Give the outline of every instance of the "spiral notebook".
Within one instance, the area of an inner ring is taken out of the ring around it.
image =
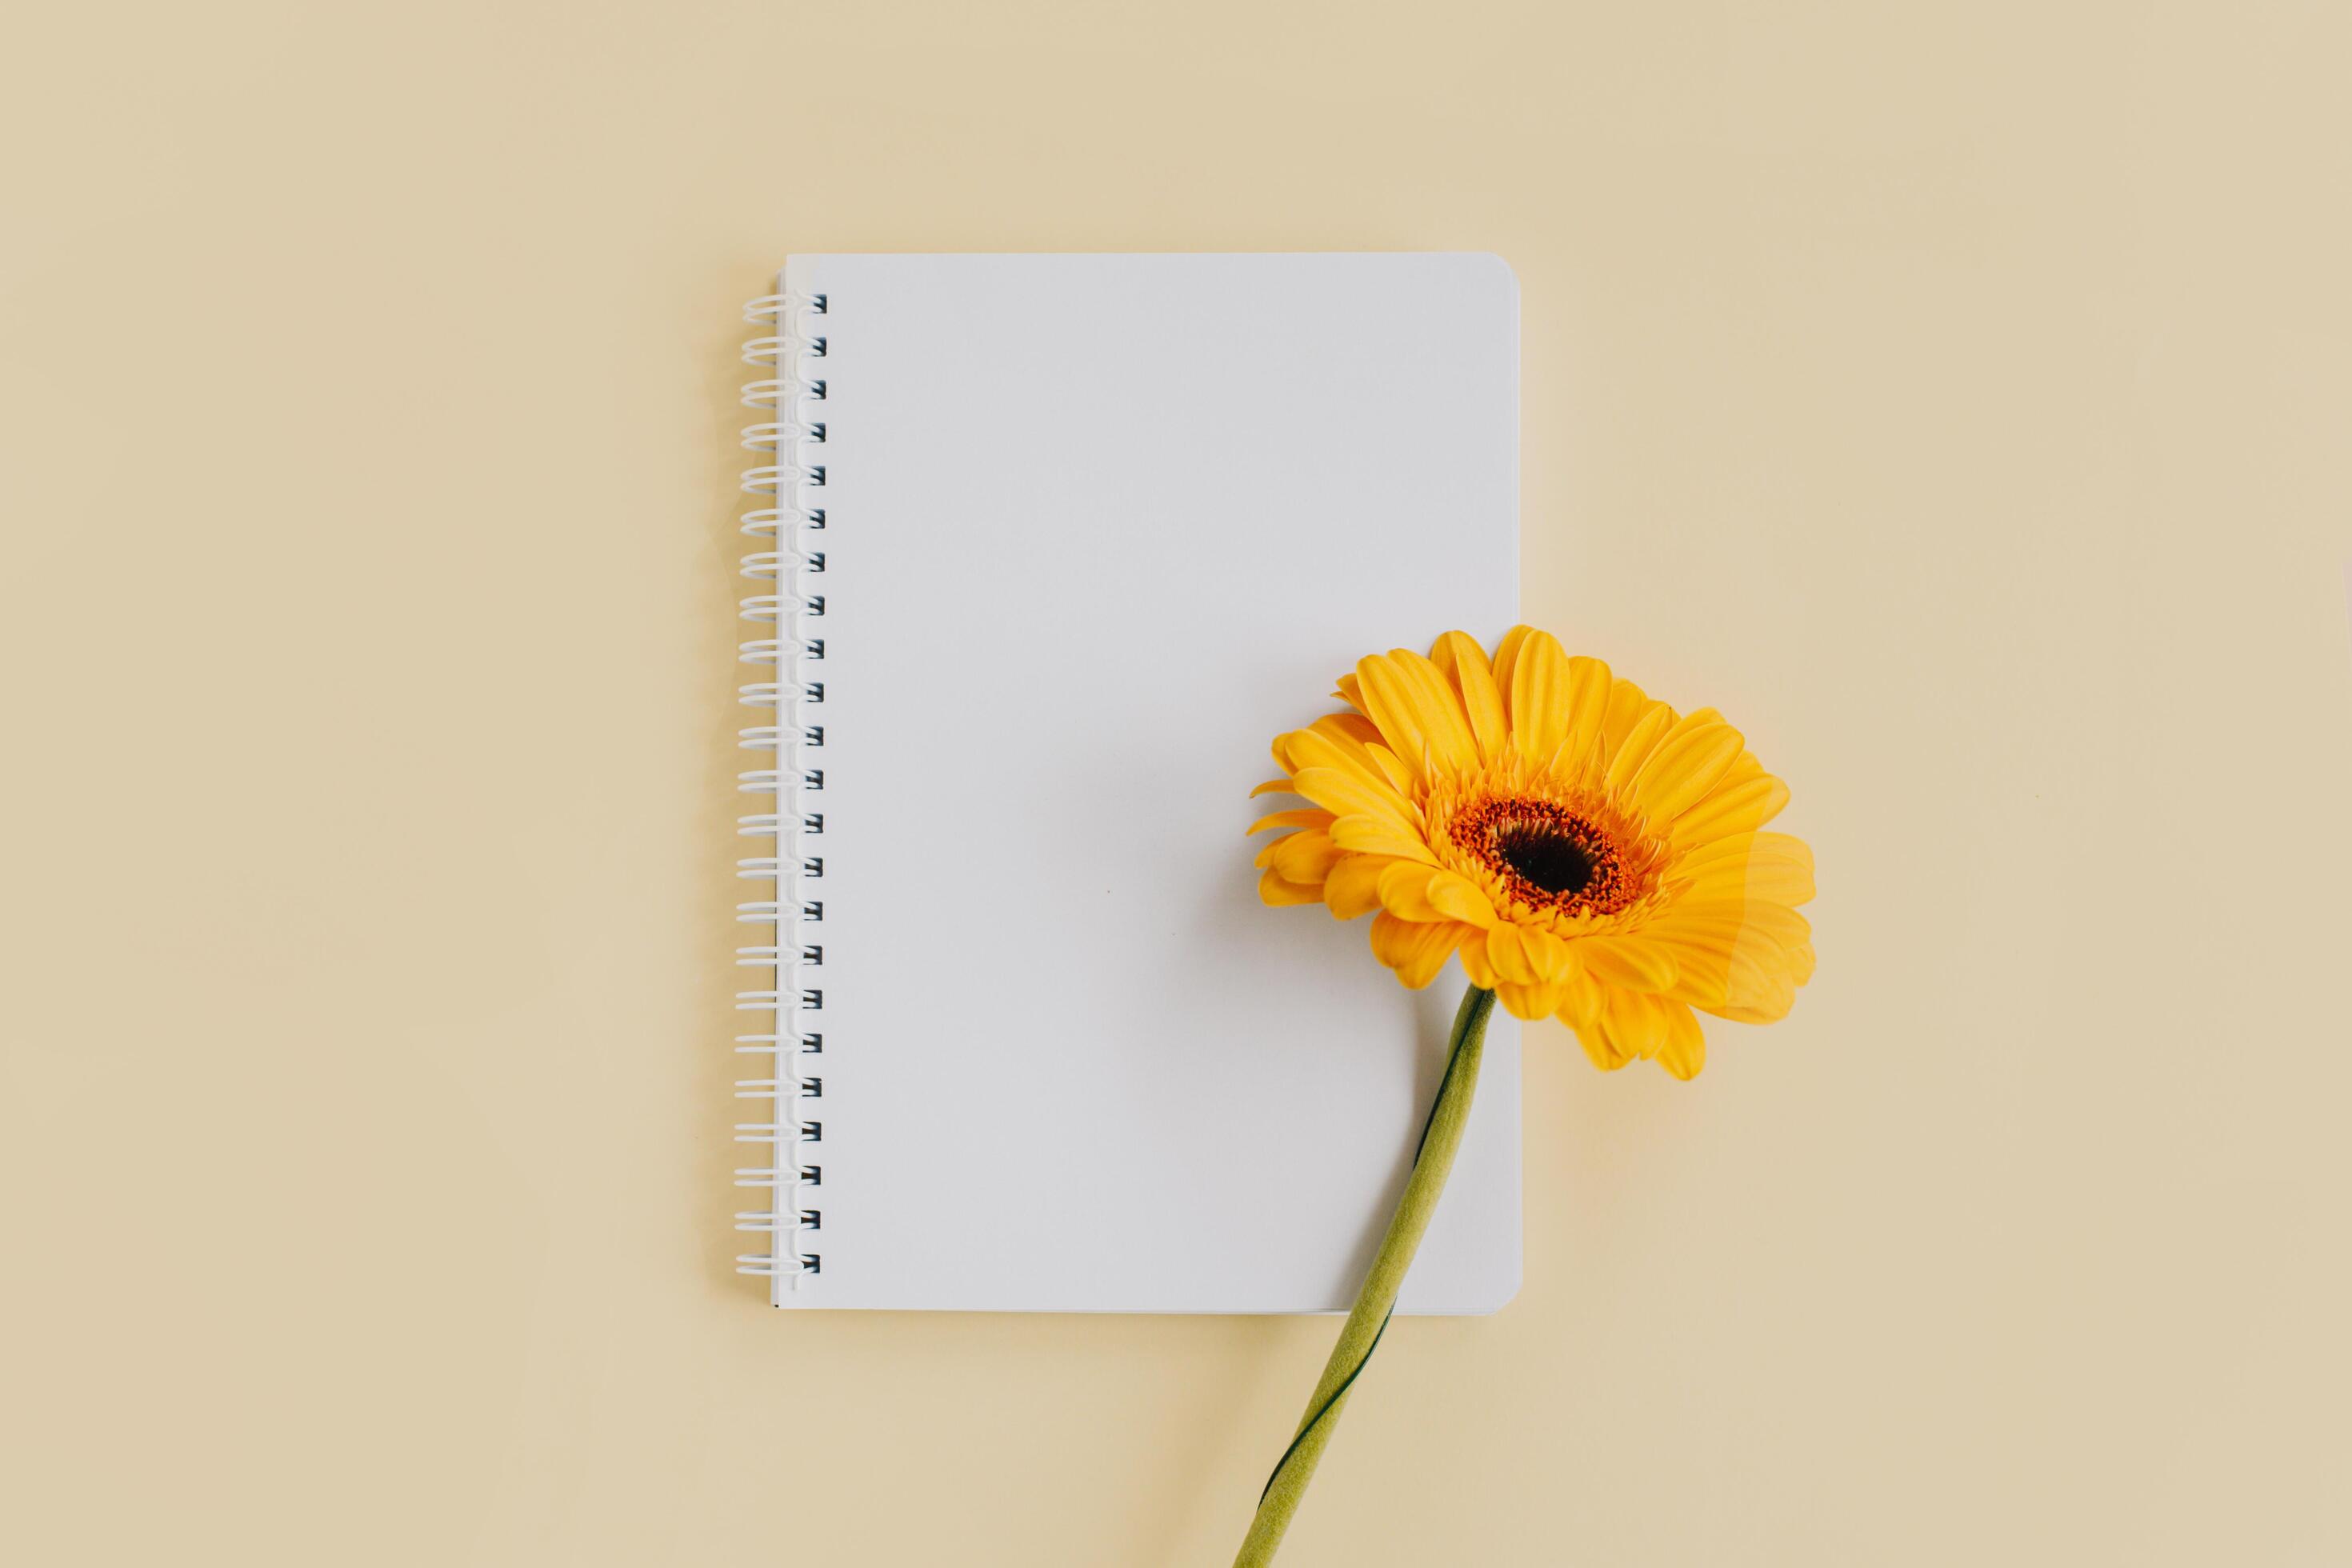
[[[1332,681],[1360,656],[1462,628],[1491,640],[1517,616],[1517,285],[1495,257],[1396,254],[1217,256],[818,255],[791,258],[774,293],[753,302],[747,446],[766,459],[747,472],[750,704],[748,793],[744,968],[741,1095],[761,1113],[736,1134],[760,1159],[737,1177],[760,1201],[738,1220],[762,1246],[740,1260],[782,1308],[1280,1312],[1344,1310],[1402,1185],[1464,979],[1409,994],[1368,952],[1367,923],[1258,903],[1247,827],[1274,735],[1332,710]],[[1402,1310],[1475,1314],[1506,1302],[1520,1276],[1517,1026],[1498,1015],[1459,1163],[1404,1291]]]

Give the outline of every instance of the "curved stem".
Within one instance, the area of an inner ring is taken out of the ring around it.
[[[1400,1289],[1453,1166],[1474,1096],[1487,1023],[1496,997],[1492,991],[1472,986],[1465,994],[1454,1021],[1445,1070],[1424,1127],[1405,1190],[1290,1445],[1277,1463],[1260,1499],[1255,1518],[1234,1562],[1234,1568],[1260,1568],[1271,1563],[1320,1460],[1354,1384],[1384,1331]]]

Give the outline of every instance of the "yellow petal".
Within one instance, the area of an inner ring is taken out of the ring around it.
[[[1385,910],[1376,916],[1371,928],[1370,942],[1375,956],[1397,973],[1401,984],[1416,990],[1431,984],[1464,937],[1474,933],[1471,929],[1454,922],[1428,923],[1407,921]]]
[[[1295,773],[1304,765],[1354,766],[1376,784],[1384,783],[1400,792],[1410,793],[1415,780],[1381,742],[1378,727],[1360,713],[1327,714],[1314,721],[1305,731],[1293,731],[1276,741],[1276,755],[1287,771]],[[1302,756],[1288,743],[1301,734],[1319,737],[1338,751],[1336,754],[1318,746],[1308,748],[1308,754]]]
[[[1605,1005],[1608,988],[1591,973],[1575,955],[1577,944],[1570,944],[1570,960],[1563,969],[1561,1000],[1556,1015],[1571,1028],[1580,1033],[1592,1027]]]
[[[1428,903],[1426,894],[1430,879],[1440,874],[1439,867],[1410,861],[1398,861],[1391,863],[1380,878],[1379,895],[1384,908],[1402,920],[1426,923],[1444,921],[1449,917]]]
[[[1272,813],[1258,819],[1245,831],[1245,837],[1273,827],[1326,827],[1335,819],[1332,812],[1317,809],[1297,809]]]
[[[1513,985],[1509,979],[1491,988],[1499,1003],[1510,1010],[1511,1018],[1527,1018],[1530,1024],[1537,1018],[1549,1018],[1559,1009],[1560,992],[1567,992],[1567,981],[1556,974],[1551,980],[1540,980],[1534,985]],[[1467,952],[1467,942],[1462,948]]]
[[[1725,901],[1769,902],[1790,907],[1807,902],[1816,895],[1812,853],[1803,841],[1786,834],[1764,833],[1718,839],[1703,846],[1683,858],[1674,868],[1676,879],[1688,880],[1687,900],[1696,903]]]
[[[1599,1024],[1615,1054],[1647,1058],[1656,1056],[1665,1043],[1668,1027],[1664,1005],[1652,997],[1623,990],[1611,991]]]
[[[1675,978],[1667,994],[1688,1005],[1712,1007],[1731,1005],[1736,991],[1760,995],[1769,987],[1766,975],[1755,954],[1741,954],[1736,938],[1696,933],[1669,938],[1644,931],[1645,939],[1664,947],[1676,962]]]
[[[1293,793],[1297,793],[1296,779],[1297,773],[1312,769],[1355,774],[1370,789],[1386,791],[1390,788],[1386,774],[1360,742],[1310,728],[1284,735],[1285,765],[1293,776]]]
[[[1451,631],[1440,637],[1431,651],[1431,659],[1444,675],[1466,716],[1481,760],[1491,763],[1501,754],[1509,733],[1508,717],[1490,667],[1477,643],[1462,631]]]
[[[1337,690],[1334,694],[1360,712],[1366,711],[1362,699],[1358,678],[1353,672],[1339,676],[1336,681]]]
[[[1254,787],[1249,793],[1251,798],[1271,793],[1294,793],[1291,780],[1286,777],[1264,782]]]
[[[1479,762],[1479,746],[1458,687],[1432,659],[1412,649],[1391,649],[1391,662],[1411,682],[1444,737],[1443,751],[1458,769],[1471,769]]]
[[[1755,1024],[1767,1024],[1779,1021],[1786,1016],[1793,1006],[1795,982],[1787,975],[1780,975],[1767,990],[1753,998],[1720,1006],[1706,1006],[1703,1010],[1732,1021]]]
[[[1451,918],[1483,929],[1493,925],[1498,917],[1487,895],[1467,879],[1450,871],[1444,871],[1431,879],[1426,895],[1432,906]]]
[[[1652,703],[1627,732],[1612,746],[1604,785],[1612,795],[1623,800],[1628,795],[1633,778],[1676,721],[1675,711],[1664,703]]]
[[[1561,738],[1547,763],[1556,772],[1571,778],[1580,777],[1595,765],[1596,752],[1613,679],[1609,665],[1598,659],[1579,656],[1567,660],[1567,719]],[[1538,757],[1532,760],[1546,763],[1547,758]]]
[[[1472,984],[1485,989],[1496,989],[1498,982],[1487,956],[1486,944],[1482,941],[1473,939],[1463,942],[1457,951],[1466,975]]]
[[[1728,868],[1740,868],[1754,858],[1771,858],[1811,864],[1811,852],[1802,840],[1785,833],[1761,832],[1727,836],[1687,847],[1675,855],[1670,875],[1678,879],[1702,880]]]
[[[1810,939],[1811,928],[1805,917],[1792,907],[1761,900],[1720,900],[1688,898],[1675,904],[1645,931],[1670,932],[1694,925],[1737,925],[1741,931],[1787,945]]]
[[[1615,1071],[1643,1057],[1641,1047],[1646,1041],[1637,1029],[1629,1029],[1614,1000],[1619,994],[1612,993],[1603,1007],[1597,1012],[1589,1023],[1576,1026],[1579,1039],[1595,1066],[1605,1071]]]
[[[1400,861],[1391,864],[1379,881],[1379,900],[1388,910],[1403,919],[1424,922],[1455,921],[1483,928],[1493,925],[1496,917],[1491,906],[1475,886],[1455,873],[1424,864]]]
[[[1453,772],[1467,771],[1476,763],[1476,751],[1465,717],[1442,675],[1424,657],[1407,649],[1394,649],[1385,656],[1368,656],[1356,666],[1366,712],[1379,725],[1389,746],[1409,768]]]
[[[1321,901],[1321,890],[1318,888],[1289,883],[1270,868],[1262,874],[1259,883],[1259,896],[1265,904],[1276,907],[1309,904]]]
[[[1612,986],[1645,993],[1664,991],[1673,984],[1675,970],[1672,952],[1643,936],[1600,936],[1579,939],[1575,944],[1579,958],[1596,977]]]
[[[1570,680],[1568,659],[1559,642],[1548,633],[1533,632],[1523,640],[1512,668],[1507,697],[1511,731],[1522,755],[1539,763],[1551,757],[1568,731]]]
[[[1395,789],[1409,795],[1414,787],[1415,775],[1388,746],[1370,743],[1366,749],[1368,754]]]
[[[1327,869],[1319,862],[1337,858],[1327,831],[1312,829],[1276,837],[1261,846],[1252,862],[1261,868],[1274,868],[1287,880],[1306,884],[1320,884]],[[1301,848],[1302,839],[1309,841]]]
[[[1379,728],[1359,711],[1326,714],[1313,721],[1308,728],[1334,738],[1369,745],[1380,740]]]
[[[1527,926],[1520,929],[1521,949],[1530,971],[1539,983],[1548,984],[1559,980],[1576,961],[1572,960],[1570,944],[1550,932],[1538,927]],[[1546,1014],[1553,1010],[1547,1006]]]
[[[1327,833],[1318,829],[1307,829],[1276,839],[1269,846],[1270,858],[1266,863],[1286,881],[1297,884],[1320,886],[1342,853]]]
[[[1686,846],[1756,831],[1776,816],[1789,799],[1789,791],[1780,780],[1760,772],[1760,763],[1757,772],[1748,773],[1744,766],[1735,768],[1716,789],[1673,820],[1666,832],[1675,844]]]
[[[1703,1029],[1689,1007],[1670,1001],[1663,1005],[1666,1021],[1666,1037],[1657,1054],[1657,1060],[1675,1078],[1685,1080],[1695,1078],[1706,1063],[1706,1043]]]
[[[1514,1016],[1531,1021],[1551,1016],[1559,1006],[1563,985],[1556,981],[1534,985],[1521,985],[1506,983],[1494,987],[1499,1001]]]
[[[1520,941],[1520,928],[1506,920],[1485,931],[1484,948],[1486,963],[1496,977],[1496,984],[1527,984],[1535,983],[1536,975],[1528,963]]]
[[[1692,911],[1678,910],[1644,930],[1643,940],[1664,947],[1677,958],[1677,973],[1670,994],[1696,1006],[1728,1016],[1782,1016],[1790,1009],[1801,974],[1810,974],[1811,947],[1801,917],[1780,906],[1742,905]],[[1762,910],[1773,911],[1767,920],[1754,918]]]
[[[1396,862],[1383,856],[1351,854],[1344,855],[1326,877],[1322,894],[1336,920],[1350,920],[1381,908],[1377,884],[1382,872]]]
[[[1618,1071],[1636,1059],[1633,1055],[1622,1053],[1597,1020],[1591,1022],[1570,1024],[1580,1045],[1594,1066],[1603,1071]]]
[[[1368,817],[1386,824],[1399,831],[1419,837],[1420,815],[1410,804],[1383,783],[1375,784],[1353,768],[1311,766],[1301,769],[1294,777],[1293,792],[1338,816]]]
[[[1597,752],[1599,758],[1604,764],[1617,754],[1628,734],[1653,708],[1664,706],[1651,699],[1637,683],[1621,678],[1612,679],[1605,702]]]
[[[1329,831],[1332,839],[1339,847],[1355,853],[1388,856],[1434,865],[1434,857],[1425,842],[1416,835],[1404,832],[1383,819],[1360,815],[1339,817]]]
[[[1497,644],[1492,664],[1497,689],[1503,694],[1507,713],[1517,660],[1528,638],[1535,634],[1534,629],[1525,625],[1516,625],[1508,631]]]
[[[1663,826],[1707,795],[1746,748],[1743,736],[1708,710],[1685,716],[1657,744],[1629,784],[1633,807],[1651,823]]]

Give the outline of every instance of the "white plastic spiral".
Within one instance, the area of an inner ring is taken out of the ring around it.
[[[773,840],[774,853],[739,858],[737,877],[773,884],[774,896],[737,904],[737,921],[773,928],[773,940],[737,948],[735,964],[751,970],[752,987],[735,993],[734,1007],[772,1021],[758,1032],[735,1037],[734,1050],[770,1058],[772,1076],[737,1080],[736,1097],[772,1101],[775,1120],[737,1125],[737,1141],[773,1145],[772,1163],[736,1172],[736,1185],[766,1189],[767,1207],[737,1215],[737,1229],[773,1237],[770,1251],[738,1257],[739,1272],[773,1279],[779,1301],[822,1268],[814,1237],[822,1215],[812,1201],[824,1175],[811,1147],[822,1138],[822,1122],[796,1111],[802,1101],[822,1098],[824,1083],[814,1060],[824,1047],[814,1014],[822,1009],[822,900],[803,887],[824,872],[822,850],[824,769],[805,753],[823,747],[824,662],[825,599],[808,581],[826,569],[826,557],[808,539],[825,528],[825,381],[809,371],[829,353],[824,296],[780,291],[748,302],[744,319],[769,331],[743,344],[742,359],[774,374],[743,384],[740,402],[769,416],[742,428],[740,445],[766,459],[742,471],[740,489],[772,500],[740,514],[740,532],[772,544],[744,555],[739,574],[774,590],[743,596],[740,618],[776,631],[740,642],[739,658],[774,676],[739,686],[739,701],[773,717],[738,731],[740,747],[772,753],[775,764],[738,773],[738,790],[772,797],[767,808],[738,816],[737,834]]]

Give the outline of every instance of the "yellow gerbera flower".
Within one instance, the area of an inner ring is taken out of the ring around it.
[[[1272,751],[1285,775],[1254,791],[1295,794],[1312,807],[1271,814],[1249,829],[1290,828],[1259,853],[1261,898],[1271,906],[1323,902],[1342,921],[1372,912],[1371,950],[1409,988],[1426,986],[1456,953],[1470,978],[1522,1019],[1559,1016],[1602,1069],[1649,1058],[1685,1079],[1703,1068],[1706,1042],[1694,1010],[1748,1023],[1783,1017],[1815,966],[1808,923],[1796,908],[1814,896],[1812,855],[1799,838],[1759,830],[1785,805],[1789,791],[1748,752],[1742,735],[1711,709],[1683,715],[1591,658],[1569,658],[1551,635],[1518,626],[1488,656],[1464,632],[1441,637],[1427,658],[1402,648],[1361,659],[1336,694],[1351,708],[1276,738]]]

